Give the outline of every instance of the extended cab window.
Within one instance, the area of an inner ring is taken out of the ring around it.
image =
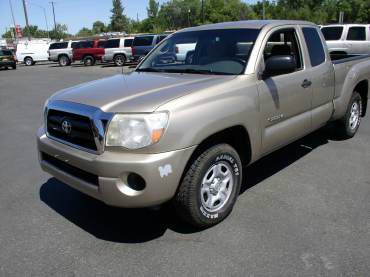
[[[92,41],[85,41],[81,42],[80,48],[93,48],[94,42]]]
[[[266,44],[264,51],[264,59],[265,61],[269,58],[273,56],[287,55],[292,56],[295,61],[297,65],[295,70],[297,71],[303,68],[302,57],[297,35],[295,29],[283,29],[273,33],[269,38],[268,42]]]
[[[316,28],[306,27],[302,28],[302,29],[306,43],[308,49],[310,60],[312,67],[322,64],[325,60],[325,53],[321,39]]]
[[[350,27],[348,32],[347,39],[347,40],[358,41],[365,41],[366,39],[366,34],[365,27]]]
[[[165,35],[161,35],[157,37],[157,39],[156,44],[157,44],[162,41],[162,40],[166,38],[166,36]]]
[[[133,42],[133,39],[125,39],[124,42],[124,47],[131,47]]]
[[[323,27],[321,30],[323,34],[326,41],[340,40],[342,36],[343,31],[343,27]]]

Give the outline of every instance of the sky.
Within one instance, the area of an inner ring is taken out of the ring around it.
[[[53,0],[55,3],[56,22],[68,25],[68,32],[74,34],[78,32],[83,27],[91,28],[93,22],[99,20],[105,23],[109,23],[112,6],[112,0]],[[44,8],[46,13],[49,29],[53,28],[53,18],[50,0],[26,0],[26,4],[28,12],[29,22],[30,25],[37,25],[41,29],[46,29],[46,23],[44,13]],[[25,19],[23,9],[22,0],[0,0],[0,35],[4,33],[6,29],[13,25],[11,15],[9,1],[12,3],[16,24],[25,26]],[[122,0],[126,15],[131,18],[137,18],[142,19],[146,18],[147,14],[146,8],[148,4],[148,0]],[[167,2],[169,0],[157,0],[161,3]],[[250,0],[243,1],[249,3],[256,1]]]

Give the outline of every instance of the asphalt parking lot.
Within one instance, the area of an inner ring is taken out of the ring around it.
[[[170,210],[158,209],[129,210],[109,207],[72,189],[41,171],[38,164],[35,137],[36,130],[40,126],[43,103],[54,91],[121,72],[121,68],[100,65],[87,68],[80,66],[60,68],[52,63],[30,67],[19,66],[17,70],[0,70],[0,276],[230,276],[370,276],[370,114],[363,121],[358,135],[353,140],[341,141],[331,135],[330,129],[321,130],[267,157],[248,168],[243,186],[243,191],[230,217],[220,224],[207,230],[197,231],[178,222]]]

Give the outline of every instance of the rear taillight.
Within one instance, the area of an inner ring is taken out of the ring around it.
[[[131,47],[132,51],[132,55],[135,55],[135,48],[133,47]]]
[[[178,54],[179,53],[179,49],[176,45],[175,49],[175,53]]]

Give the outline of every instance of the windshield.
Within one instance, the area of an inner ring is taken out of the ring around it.
[[[250,54],[256,39],[260,31],[256,29],[223,29],[219,30],[190,31],[177,33],[167,38],[147,57],[137,70],[138,71],[181,73],[208,74],[235,75],[242,74],[248,62]]]

